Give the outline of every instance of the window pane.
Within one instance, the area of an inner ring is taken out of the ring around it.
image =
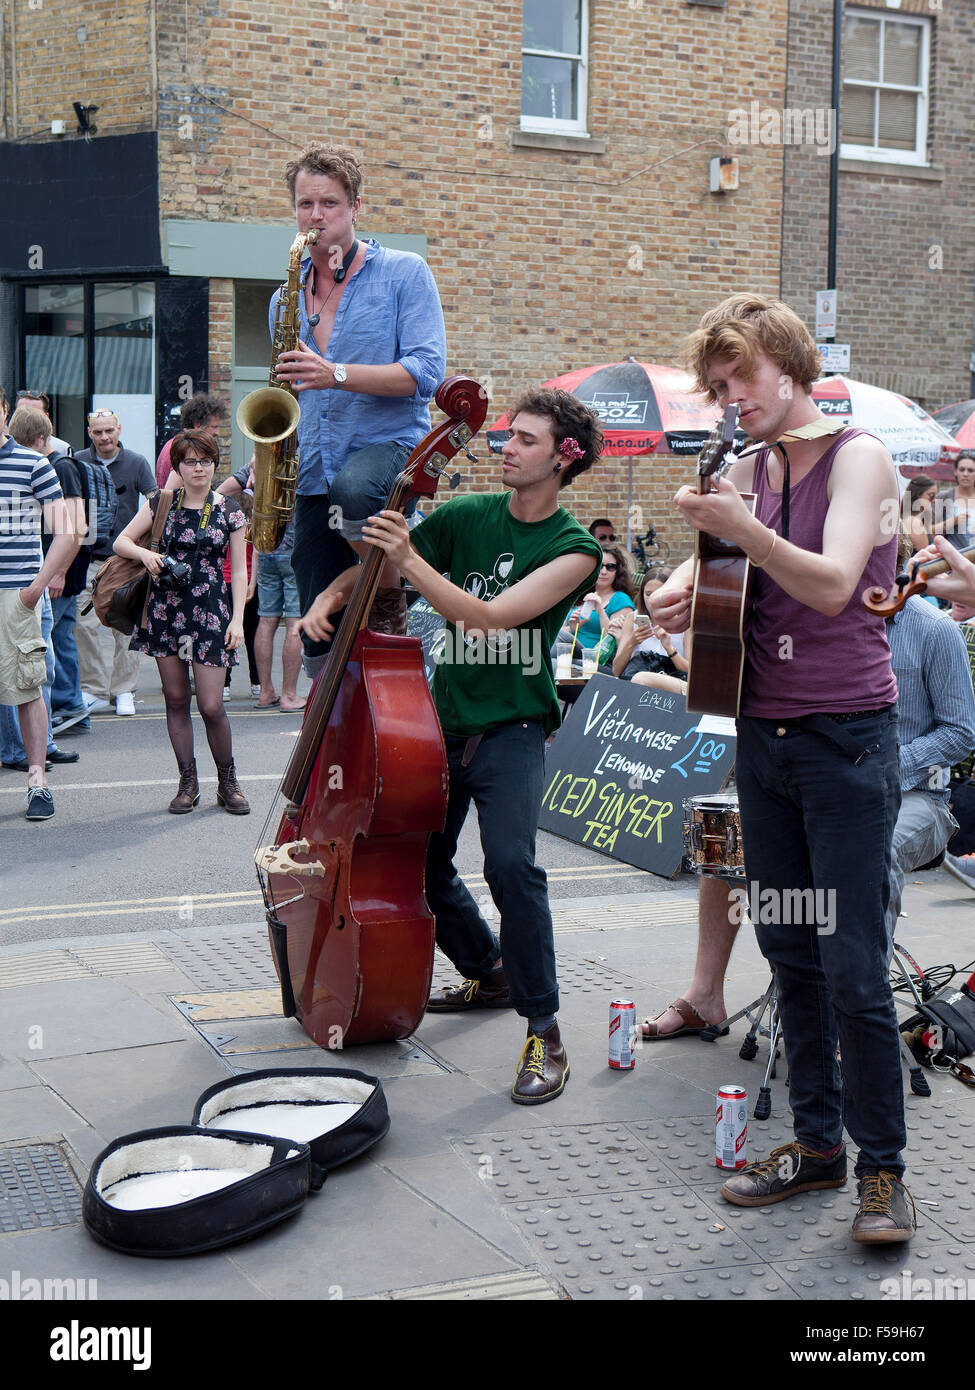
[[[554,50],[559,52],[580,53],[580,29],[581,17],[579,0],[523,0],[523,47]]]
[[[874,136],[875,93],[873,89],[845,86],[843,90],[841,114],[842,141],[853,144],[874,146]]]
[[[278,282],[246,281],[236,281],[234,288],[235,297],[234,320],[234,367],[262,367],[269,371],[270,363],[271,343],[268,324],[268,306],[271,298],[278,286]]]
[[[525,56],[523,60],[522,111],[523,116],[541,117],[568,121],[578,119],[576,103],[578,64],[569,60]]]
[[[891,84],[920,86],[921,33],[920,26],[889,22],[885,26],[883,49],[883,82]]]
[[[916,145],[917,105],[918,98],[911,94],[880,91],[879,95],[879,126],[878,145],[884,148],[913,151]]]
[[[84,293],[82,284],[47,284],[25,287],[25,379],[20,388],[44,392],[51,398],[54,433],[77,450],[88,444],[85,427],[85,392]]]
[[[863,81],[880,81],[880,39],[881,25],[879,21],[852,16],[847,18],[845,24],[843,62],[845,79]]]
[[[117,411],[122,429],[121,440],[125,446],[153,460],[155,451],[153,343],[155,294],[153,282],[95,283],[94,288],[94,379],[92,400],[93,408],[107,407]]]

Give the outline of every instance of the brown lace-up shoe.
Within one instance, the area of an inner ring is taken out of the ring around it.
[[[225,808],[228,813],[236,815],[245,815],[250,813],[250,806],[240,789],[237,780],[234,762],[232,760],[228,765],[217,765],[218,780],[217,793],[217,803]]]
[[[536,1034],[529,1028],[526,1043],[520,1058],[518,1074],[511,1092],[512,1101],[519,1104],[540,1104],[555,1098],[562,1092],[569,1076],[569,1065],[557,1022],[542,1034]]]
[[[200,799],[200,791],[197,776],[197,769],[195,759],[187,763],[179,763],[180,778],[178,790],[168,807],[169,812],[175,814],[184,814],[190,812]]]
[[[378,590],[367,620],[367,627],[377,633],[392,635],[407,635],[407,603],[405,591],[401,588],[382,587]]]
[[[491,973],[487,980],[481,981],[471,979],[465,980],[457,987],[437,991],[431,994],[427,1004],[427,1011],[461,1012],[476,1009],[512,1008],[509,985],[502,969]]]
[[[766,1159],[747,1165],[721,1187],[721,1195],[731,1204],[749,1207],[769,1205],[806,1191],[841,1187],[846,1180],[846,1153],[843,1147],[833,1158],[827,1159],[796,1141],[772,1151]]]
[[[916,1210],[910,1192],[893,1173],[882,1171],[876,1174],[865,1176],[859,1183],[859,1210],[852,1227],[852,1239],[859,1243],[890,1243],[908,1241],[916,1230]]]

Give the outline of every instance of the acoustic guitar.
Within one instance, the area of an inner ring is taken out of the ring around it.
[[[702,531],[697,534],[695,576],[690,629],[691,643],[686,702],[687,710],[735,718],[739,711],[745,656],[743,629],[750,565],[748,558],[738,546]],[[732,450],[738,418],[738,406],[729,406],[720,425],[712,433],[698,458],[698,492],[705,495],[735,457]],[[755,495],[742,493],[743,501],[754,511]]]

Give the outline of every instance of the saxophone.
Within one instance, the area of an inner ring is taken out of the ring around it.
[[[260,553],[271,553],[279,546],[294,508],[298,466],[298,455],[296,434],[300,413],[298,400],[290,385],[278,383],[273,373],[279,354],[298,345],[300,333],[300,266],[305,247],[318,241],[319,231],[313,230],[295,238],[290,251],[287,283],[281,287],[274,324],[268,386],[251,392],[241,401],[236,413],[236,422],[243,434],[254,442],[254,498],[251,528],[254,547]]]

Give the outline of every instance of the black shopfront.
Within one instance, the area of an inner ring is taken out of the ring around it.
[[[0,171],[0,198],[5,211],[0,226],[0,382],[11,397],[20,389],[45,391],[52,399],[54,432],[77,449],[88,445],[84,420],[92,407],[109,406],[119,413],[124,443],[151,458],[173,430],[173,420],[188,394],[208,389],[208,279],[170,275],[162,259],[156,133],[148,132],[124,136],[4,145]]]

